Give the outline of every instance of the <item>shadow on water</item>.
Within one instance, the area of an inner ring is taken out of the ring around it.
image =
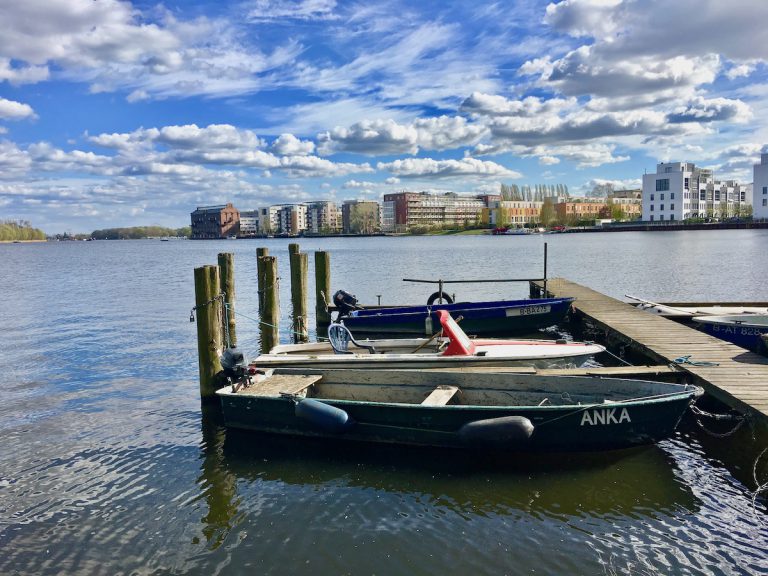
[[[201,477],[209,510],[204,520],[207,525],[204,531],[211,547],[217,547],[241,511],[237,507],[243,495],[238,492],[258,484],[326,491],[347,490],[413,497],[428,501],[433,507],[465,515],[515,514],[524,513],[537,517],[608,516],[649,517],[674,512],[695,512],[699,504],[687,484],[679,480],[674,459],[658,445],[601,453],[561,454],[513,454],[501,456],[485,456],[456,451],[295,438],[224,428],[221,414],[215,409],[205,409],[202,421],[204,444]]]

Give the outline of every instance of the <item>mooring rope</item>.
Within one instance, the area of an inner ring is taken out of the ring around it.
[[[674,359],[672,363],[679,364],[686,364],[696,366],[719,366],[719,363],[715,362],[707,361],[694,361],[689,359],[693,356],[691,355],[686,355]]]
[[[756,487],[752,495],[752,502],[753,512],[758,521],[763,525],[766,525],[761,515],[758,515],[756,502],[759,495],[767,490],[768,490],[768,482],[763,483],[761,484],[757,477],[757,472],[758,464],[763,455],[768,451],[768,447],[762,450],[755,460],[753,467],[753,478]]]
[[[696,421],[700,428],[713,437],[721,438],[725,438],[735,434],[748,419],[745,415],[737,414],[718,414],[707,412],[692,404],[691,410],[697,417]],[[706,427],[701,421],[701,417],[706,417],[718,421],[737,421],[736,425],[728,432],[720,433],[714,432]]]

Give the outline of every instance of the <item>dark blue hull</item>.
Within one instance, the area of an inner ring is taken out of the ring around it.
[[[762,341],[761,334],[768,334],[768,326],[762,325],[750,324],[746,322],[738,323],[708,322],[706,318],[698,318],[697,321],[702,331],[716,337],[752,351],[763,351],[765,346]]]
[[[460,326],[469,335],[506,335],[523,334],[560,323],[570,308],[573,298],[549,298],[545,299],[511,300],[427,305],[357,310],[341,317],[345,325],[354,333],[399,334],[410,334],[431,335],[438,331],[441,325],[436,312],[440,310],[447,310],[454,319],[462,318]]]

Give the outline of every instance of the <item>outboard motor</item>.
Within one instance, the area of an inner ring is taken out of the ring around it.
[[[359,308],[357,305],[358,300],[355,296],[343,290],[338,290],[333,296],[333,303],[339,311],[339,316],[345,316],[351,311]]]
[[[243,353],[238,348],[226,348],[220,358],[220,362],[223,369],[222,371],[225,376],[232,381],[238,381],[244,379],[248,373],[248,365]]]

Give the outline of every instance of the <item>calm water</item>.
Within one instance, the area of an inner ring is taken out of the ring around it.
[[[193,267],[214,262],[219,251],[236,253],[238,334],[244,348],[257,349],[256,302],[255,249],[264,244],[280,259],[284,335],[288,327],[287,240],[206,242],[129,241],[0,246],[3,393],[0,411],[0,574],[234,573],[266,574],[768,574],[768,516],[763,502],[752,505],[751,464],[758,449],[747,432],[723,441],[706,436],[690,418],[674,438],[647,449],[585,457],[517,457],[503,462],[388,448],[332,446],[225,431],[215,411],[201,411],[198,395],[195,327],[187,321],[193,301]],[[452,237],[303,240],[302,249],[331,251],[333,289],[344,288],[366,302],[423,302],[433,286],[403,283],[402,278],[502,278],[539,276],[545,239],[549,244],[549,276],[564,276],[620,298],[627,293],[650,299],[768,300],[768,230],[554,235],[543,237]],[[472,287],[472,298],[526,296],[527,286],[486,284]],[[458,295],[468,299],[470,287],[458,285]],[[768,466],[758,467],[762,482],[768,481]]]

